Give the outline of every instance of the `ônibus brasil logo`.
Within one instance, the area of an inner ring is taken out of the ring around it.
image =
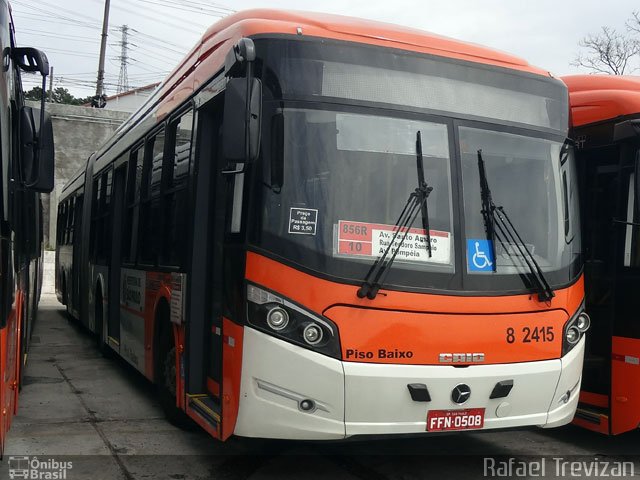
[[[41,460],[37,457],[19,456],[9,456],[8,463],[10,480],[19,479],[48,480],[63,480],[67,479],[67,471],[72,469],[73,466],[71,461],[60,461],[50,458]]]

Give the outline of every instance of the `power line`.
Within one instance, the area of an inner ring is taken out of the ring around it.
[[[167,41],[141,32],[133,28],[130,28],[130,35],[133,31],[137,44],[144,43],[145,46],[159,50],[163,52],[167,51],[181,55],[184,55],[187,51],[183,46],[177,45]],[[174,46],[183,50],[177,50],[170,47]]]
[[[174,16],[174,20],[178,22],[184,23],[184,25],[179,25],[175,23],[167,21],[159,17],[152,16],[141,12],[147,12],[149,9],[133,10],[115,4],[113,8],[124,12],[133,14],[138,17],[145,18],[164,25],[183,31],[187,31],[196,34],[200,33],[189,26],[194,26],[193,22],[176,18]],[[195,26],[202,29],[205,27],[201,25],[197,25]],[[100,0],[94,0],[92,1],[100,3]]]
[[[63,8],[58,5],[50,3],[44,0],[40,0],[36,1],[32,0],[12,0],[11,4],[21,4],[29,8],[33,8],[37,9],[41,5],[45,5],[49,7],[54,9],[54,14],[59,14],[56,12],[60,11],[65,12],[73,17],[78,17],[83,19],[88,20],[92,23],[95,23],[94,18],[90,16],[81,14],[76,11],[71,10]],[[26,4],[23,2],[29,2]],[[36,7],[32,6],[35,4]]]
[[[59,14],[54,11],[52,11],[34,6],[16,1],[13,3],[19,4],[23,6],[47,16],[74,23],[83,24],[89,26],[94,26],[97,25],[93,22],[89,22],[85,21]],[[24,14],[28,14],[32,12],[22,12]],[[35,13],[31,15],[36,15]]]
[[[12,13],[16,14],[16,17],[24,16],[30,18],[30,20],[23,23],[42,22],[48,25],[54,24],[67,26],[71,25],[77,27],[96,29],[97,25],[86,24],[72,19],[52,19],[50,15],[38,14],[28,12],[24,12],[19,10],[13,9]]]
[[[191,5],[180,4],[166,0],[137,0],[140,2],[172,9],[180,10],[185,12],[203,14],[208,15],[216,17],[223,17],[227,15],[232,12],[215,9],[210,8]]]
[[[195,6],[202,6],[208,8],[214,8],[219,9],[225,11],[229,13],[235,13],[235,10],[232,9],[220,4],[213,2],[204,2],[192,0],[187,0],[187,4]],[[185,1],[175,0],[164,0],[162,1],[179,4],[185,5]]]
[[[21,30],[21,34],[31,36],[35,36],[51,38],[64,39],[73,40],[74,42],[87,43],[96,44],[99,42],[96,40],[92,40],[80,37],[68,36],[64,35],[52,34],[52,35],[41,33],[37,33],[25,32],[23,28],[23,30]]]

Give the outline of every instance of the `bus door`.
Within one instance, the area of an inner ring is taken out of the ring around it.
[[[70,301],[71,305],[70,309],[76,318],[80,318],[80,287],[81,282],[80,273],[81,272],[82,230],[83,194],[79,194],[75,199],[75,204],[73,212],[74,217],[73,224],[73,242],[72,267],[72,292]]]
[[[192,184],[195,191],[193,209],[193,240],[188,282],[189,290],[187,337],[188,346],[186,391],[188,398],[188,411],[192,418],[196,415],[207,422],[206,429],[217,438],[222,438],[223,406],[221,400],[223,396],[223,339],[228,333],[223,331],[223,298],[224,286],[222,268],[225,221],[223,205],[224,201],[224,183],[226,179],[220,173],[218,132],[220,127],[222,100],[220,95],[207,101],[196,111],[196,132],[208,132],[196,136],[194,147],[195,151],[194,170],[197,174],[192,175]]]
[[[640,207],[637,200],[640,196],[636,192],[638,184],[635,175],[640,169],[636,167],[636,157],[640,167],[637,145],[621,145],[621,191],[623,195],[621,213],[615,221],[620,236],[621,252],[616,263],[614,302],[615,316],[613,326],[611,352],[611,434],[617,434],[638,428],[640,424],[640,214]]]
[[[107,336],[119,344],[120,340],[120,282],[123,236],[124,212],[127,163],[115,171],[112,200],[112,226],[110,234],[110,252],[108,288],[109,295],[108,302],[108,311]]]
[[[583,215],[583,245],[585,260],[586,309],[592,320],[592,325],[586,339],[586,345],[582,385],[581,402],[588,405],[588,420],[599,425],[598,429],[607,430],[606,419],[609,415],[610,371],[612,325],[614,314],[614,300],[615,258],[614,247],[620,228],[612,226],[612,220],[618,216],[619,166],[617,148],[606,147],[580,151],[578,166],[579,170],[581,203]]]

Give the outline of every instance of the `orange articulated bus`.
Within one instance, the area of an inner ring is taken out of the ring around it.
[[[592,319],[592,334],[587,338],[582,390],[575,422],[586,428],[608,434],[619,434],[640,427],[640,320],[637,314],[640,302],[636,289],[640,284],[640,217],[639,213],[640,159],[640,78],[593,75],[577,75],[562,78],[569,88],[572,113],[572,136],[576,143],[577,168],[582,199],[583,242],[585,255],[586,308]]]
[[[41,72],[44,92],[45,78],[49,71],[48,61],[43,53],[33,48],[17,47],[10,7],[5,0],[0,0],[0,49],[3,53],[3,68],[0,72],[0,324],[0,458],[3,452],[7,433],[18,407],[18,392],[22,385],[22,379],[42,285],[43,215],[40,193],[50,193],[53,187],[53,135],[50,116],[44,113],[44,98],[40,109],[25,106],[20,71]]]
[[[584,348],[583,279],[573,148],[568,140],[568,94],[565,84],[518,58],[427,33],[391,25],[331,15],[255,10],[232,15],[213,25],[157,91],[88,162],[62,193],[56,291],[71,313],[96,333],[100,347],[119,354],[158,386],[160,398],[173,421],[193,420],[218,439],[232,435],[297,439],[338,439],[355,436],[534,426],[553,427],[571,422],[577,405]]]

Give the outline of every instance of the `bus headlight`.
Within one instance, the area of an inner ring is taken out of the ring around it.
[[[570,351],[577,345],[582,337],[589,328],[590,324],[590,319],[584,310],[584,304],[582,304],[575,313],[566,323],[564,327],[563,336],[562,357]]]
[[[323,335],[322,329],[318,324],[312,323],[304,327],[303,332],[303,337],[306,342],[310,345],[315,345],[321,342]]]
[[[332,321],[322,316],[309,311],[301,306],[278,294],[252,284],[247,285],[247,321],[253,327],[263,332],[299,346],[323,354],[340,359],[341,353],[338,328]]]
[[[274,307],[267,312],[266,321],[270,328],[275,331],[280,331],[287,327],[289,320],[289,315],[286,310],[281,307]]]
[[[580,331],[574,325],[567,330],[565,338],[568,343],[572,345],[576,344],[579,341],[580,337]]]
[[[575,325],[579,331],[583,333],[586,332],[589,328],[591,323],[589,315],[585,312],[583,312],[579,314],[577,319]]]

